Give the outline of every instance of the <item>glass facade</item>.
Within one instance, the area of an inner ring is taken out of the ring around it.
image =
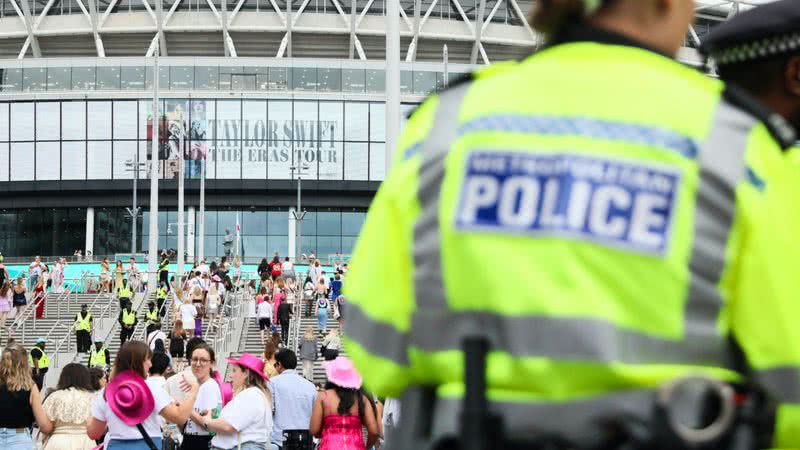
[[[30,209],[0,210],[0,251],[5,255],[72,255],[76,249],[82,249],[85,244],[86,210],[81,208],[59,208],[57,209]],[[130,236],[127,243],[130,245]]]
[[[32,255],[69,256],[77,249],[83,249],[85,245],[86,210],[82,208],[48,208],[0,210],[0,252],[5,255],[14,256]],[[259,260],[276,252],[287,256],[289,243],[289,208],[275,208],[268,210],[246,209],[207,210],[205,216],[205,257],[218,257],[224,255],[224,244],[226,233],[235,234],[237,219],[241,228],[240,253],[248,261]],[[338,253],[350,255],[367,212],[362,209],[321,208],[308,210],[302,225],[302,253],[313,251],[322,258]],[[94,255],[111,255],[131,252],[131,218],[124,208],[95,208]],[[159,211],[159,248],[177,248],[177,211]],[[149,214],[146,210],[137,220],[138,252],[146,252],[149,238]],[[195,214],[195,236],[199,236],[199,212]],[[196,237],[195,246],[200,244]]]
[[[370,69],[327,67],[276,67],[256,66],[177,66],[162,65],[160,69],[160,89],[167,91],[275,91],[334,92],[376,94],[385,92],[385,72],[381,69]],[[100,66],[0,68],[0,93],[87,90],[111,91],[126,90],[152,90],[152,66],[104,65]],[[436,71],[414,70],[401,70],[401,90],[402,94],[424,96],[445,85],[445,73]],[[462,67],[460,71],[448,72],[448,82],[463,75],[466,69]]]
[[[382,103],[304,100],[263,100],[165,99],[160,103],[159,146],[160,172],[162,178],[177,178],[182,140],[188,178],[200,178],[204,157],[206,177],[210,179],[259,179],[288,180],[297,178],[291,167],[302,164],[302,179],[330,180],[381,181],[384,177],[385,157],[385,108]],[[95,180],[133,179],[132,162],[137,156],[140,162],[147,161],[153,137],[151,100],[84,100],[0,102],[0,181]],[[142,171],[138,177],[147,178],[149,173]],[[324,83],[342,83],[330,78]]]

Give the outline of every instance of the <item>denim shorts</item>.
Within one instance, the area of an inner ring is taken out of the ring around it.
[[[108,450],[151,450],[144,439],[128,440],[123,440],[111,439],[105,449]],[[157,449],[162,449],[162,437],[151,437],[151,438]]]
[[[30,431],[27,429],[18,433],[16,429],[8,428],[0,428],[0,448],[7,450],[33,450],[33,443]]]
[[[266,450],[269,448],[267,442],[260,442],[249,441],[245,442],[242,442],[240,447],[237,446],[232,449],[223,449],[218,447],[212,446],[210,450],[236,450],[239,448],[242,450]]]

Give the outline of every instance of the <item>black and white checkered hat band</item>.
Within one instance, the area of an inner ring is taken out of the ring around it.
[[[800,32],[779,36],[774,36],[751,42],[713,52],[712,56],[718,65],[727,65],[746,62],[800,50]]]

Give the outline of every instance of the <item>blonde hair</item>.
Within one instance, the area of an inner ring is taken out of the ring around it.
[[[268,405],[271,410],[273,399],[272,394],[268,386],[267,381],[254,371],[240,365],[240,369],[248,371],[248,376],[246,377],[244,385],[241,390],[246,389],[250,387],[255,387],[262,391],[266,398]]]
[[[308,327],[307,329],[306,327],[305,333],[304,335],[305,339],[313,339],[314,335],[312,328]]]
[[[0,360],[0,385],[5,385],[7,390],[12,391],[17,391],[32,390],[35,385],[31,373],[31,369],[28,362],[28,353],[25,348],[18,344],[13,344],[3,350]]]

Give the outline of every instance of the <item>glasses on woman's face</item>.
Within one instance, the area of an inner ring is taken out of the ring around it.
[[[192,364],[200,365],[204,365],[210,363],[211,361],[210,359],[194,358],[192,358],[191,361]]]

